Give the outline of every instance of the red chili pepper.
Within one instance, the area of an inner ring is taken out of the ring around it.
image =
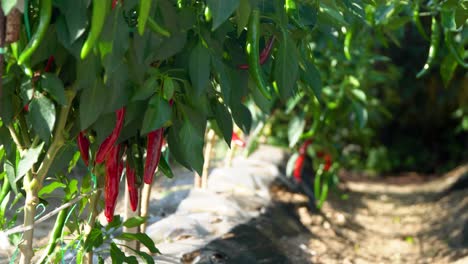
[[[89,149],[90,143],[88,139],[86,137],[83,131],[80,131],[78,137],[78,145],[81,156],[86,166],[89,166]]]
[[[297,183],[298,181],[298,183],[302,182],[302,172],[304,164],[305,159],[305,155],[299,155],[296,161],[295,162],[294,166],[293,175]]]
[[[25,104],[27,105],[24,105],[23,109],[25,112],[29,112],[29,103]]]
[[[147,136],[147,153],[145,162],[144,173],[143,179],[146,184],[151,184],[153,180],[153,177],[160,160],[162,147],[163,139],[164,128],[160,128],[150,132]]]
[[[265,64],[268,59],[270,56],[271,50],[273,46],[275,38],[273,35],[268,41],[266,45],[260,54],[260,56],[259,61],[261,65]],[[242,65],[238,65],[238,69],[247,70],[249,69],[249,65],[247,64],[240,64]]]
[[[323,151],[318,151],[317,154],[318,159],[319,158],[323,158],[324,154],[325,155]]]
[[[138,204],[138,191],[136,183],[135,169],[131,167],[129,160],[127,158],[126,169],[126,173],[127,183],[129,195],[131,210],[136,211]]]
[[[106,165],[105,192],[105,216],[108,222],[112,222],[114,214],[117,199],[119,191],[119,174],[118,176],[119,156],[120,146],[118,145],[116,146],[112,146],[106,158]]]
[[[55,59],[53,55],[51,55],[48,59],[47,63],[44,69],[44,72],[48,72],[50,71],[52,67],[52,63],[53,63]]]
[[[307,147],[312,143],[312,139],[308,139],[305,141],[304,142],[299,149],[299,154],[301,155],[305,155],[307,151]]]
[[[237,133],[235,132],[233,132],[232,135],[232,142],[238,146],[243,147],[247,146],[246,145],[245,141],[241,139]]]
[[[324,170],[325,172],[329,171],[330,168],[332,164],[332,160],[331,155],[327,154],[324,157],[325,164],[324,165]]]
[[[105,159],[107,154],[110,150],[117,140],[123,127],[125,115],[125,109],[124,107],[116,111],[116,118],[117,116],[116,124],[113,131],[112,132],[103,142],[100,146],[96,155],[96,163],[100,164],[100,163],[104,162]]]

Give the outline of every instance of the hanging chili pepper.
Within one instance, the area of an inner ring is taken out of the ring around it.
[[[36,31],[30,40],[28,44],[21,54],[18,59],[18,64],[21,65],[28,60],[37,49],[44,38],[51,20],[52,12],[52,0],[41,0],[40,5],[39,24]]]
[[[426,62],[421,70],[417,73],[416,77],[419,78],[428,73],[430,68],[435,60],[436,57],[439,49],[440,35],[440,28],[437,21],[435,17],[433,17],[432,20],[432,25],[431,27],[432,31],[431,36],[430,47],[428,57]]]
[[[312,139],[308,139],[304,141],[304,142],[299,149],[299,154],[302,155],[306,155],[307,150],[308,146],[312,143]]]
[[[112,0],[112,9],[114,9],[117,5],[119,1],[120,0]],[[123,0],[122,0],[122,4],[123,2]]]
[[[44,72],[50,72],[52,68],[52,65],[55,59],[53,55],[51,55],[48,59],[46,65],[44,69]]]
[[[413,21],[415,24],[417,29],[421,35],[424,39],[429,40],[429,39],[425,31],[420,19],[420,14],[419,9],[420,5],[419,0],[415,0],[414,2],[413,11]]]
[[[106,158],[106,168],[105,187],[104,191],[105,193],[105,216],[108,222],[112,222],[114,214],[117,199],[119,191],[119,177],[118,173],[119,161],[119,156],[120,146],[119,145],[115,146],[112,146]]]
[[[233,132],[232,135],[232,142],[238,146],[243,147],[247,146],[246,145],[245,141],[241,139],[237,133],[235,132]]]
[[[118,175],[119,179],[122,174],[124,166],[124,161],[123,157],[125,153],[126,149],[126,145],[125,144],[123,149],[120,149],[118,156]]]
[[[329,171],[330,168],[332,164],[332,160],[331,155],[327,154],[324,157],[325,164],[324,165],[324,170],[325,172]]]
[[[271,36],[266,45],[262,51],[259,58],[260,65],[261,65],[265,64],[269,57],[274,43],[275,37],[273,36]],[[246,70],[249,69],[249,65],[247,64],[242,64],[238,66],[238,69],[242,69]]]
[[[85,59],[89,53],[94,47],[99,37],[104,26],[104,23],[107,15],[107,11],[109,6],[109,0],[93,0],[91,27],[89,33],[85,42],[81,50],[81,54],[80,55],[81,59]]]
[[[270,89],[267,83],[264,78],[260,63],[259,52],[260,25],[260,11],[257,9],[255,9],[251,12],[248,24],[248,30],[246,46],[247,56],[248,54],[249,72],[250,74],[263,96],[269,100],[271,100]]]
[[[162,127],[151,132],[147,136],[147,152],[144,169],[144,173],[143,180],[146,184],[152,184],[154,174],[158,166],[161,155],[161,151],[163,143],[163,136],[164,130]]]
[[[316,155],[317,155],[318,158],[321,158],[325,155],[323,151],[318,151]]]
[[[130,204],[132,211],[136,211],[138,204],[138,189],[136,183],[136,179],[135,170],[132,166],[129,159],[127,159],[126,168],[126,173],[127,183],[129,195]]]
[[[82,158],[86,166],[89,166],[89,149],[90,143],[88,139],[86,137],[83,131],[80,131],[78,137],[78,147]]]
[[[155,20],[150,17],[148,17],[147,22],[150,29],[152,31],[157,34],[159,34],[166,37],[170,37],[171,35],[171,33],[165,28],[157,23]]]
[[[295,162],[294,166],[293,175],[297,183],[303,182],[302,181],[302,172],[305,160],[305,155],[299,155]]]
[[[453,56],[459,65],[460,65],[464,68],[468,68],[468,63],[464,61],[463,57],[459,54],[455,46],[455,44],[453,41],[453,39],[449,30],[445,30],[444,32],[445,38],[445,42],[450,52]]]
[[[141,35],[143,35],[145,30],[146,23],[148,19],[151,8],[151,4],[152,0],[141,0],[140,3],[139,13],[138,18],[138,33]]]
[[[100,146],[97,152],[96,157],[96,163],[100,164],[100,163],[104,162],[105,159],[107,154],[110,150],[117,140],[123,127],[125,115],[125,109],[124,107],[116,111],[116,124],[112,132],[103,142]]]

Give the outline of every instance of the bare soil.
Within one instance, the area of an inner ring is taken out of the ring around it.
[[[468,189],[453,190],[449,189],[459,178],[468,173],[468,166],[462,166],[440,177],[429,179],[411,173],[412,180],[402,178],[377,181],[353,177],[345,173],[340,174],[344,182],[337,191],[331,194],[320,213],[310,211],[307,206],[307,197],[293,192],[280,185],[272,186],[271,191],[276,202],[286,203],[295,205],[295,211],[301,222],[309,231],[294,237],[285,237],[279,244],[293,263],[468,263]]]

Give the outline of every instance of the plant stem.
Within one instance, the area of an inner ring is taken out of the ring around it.
[[[73,99],[76,93],[74,90],[67,90],[67,104],[63,106],[60,112],[59,120],[54,131],[53,140],[38,170],[37,175],[33,175],[30,170],[24,177],[23,184],[26,194],[26,199],[24,209],[24,227],[33,226],[35,220],[36,206],[39,200],[37,195],[48,172],[58,152],[63,145],[65,140],[63,133],[68,117],[68,114],[72,104]],[[33,248],[34,228],[26,230],[23,234],[23,241],[20,247],[21,253],[20,264],[29,264],[34,254]]]
[[[130,201],[128,184],[125,184],[125,214],[124,221],[129,219],[130,218],[135,216],[139,216],[140,212],[140,206],[137,206],[136,210],[137,211],[133,212],[130,205]],[[132,251],[128,248],[131,248],[135,250],[139,250],[139,241],[124,241],[125,248],[124,246],[123,250],[126,252],[130,252]],[[124,225],[123,229],[123,233],[139,233],[139,226],[131,228],[125,227]]]
[[[15,144],[19,149],[20,153],[22,154],[25,149],[25,148],[20,140],[20,138],[17,133],[12,124],[10,124],[7,126],[11,136]]]
[[[24,115],[19,115],[20,129],[21,134],[26,148],[28,148],[31,146],[31,142],[26,121]]]
[[[101,189],[98,189],[95,194],[90,197],[90,203],[89,201],[90,211],[89,219],[88,223],[85,228],[86,234],[86,236],[88,236],[94,227],[96,219],[99,213],[97,210],[97,203],[101,194]],[[92,264],[93,262],[93,251],[90,251],[84,255],[82,263],[85,264]]]
[[[4,9],[0,8],[0,49],[4,47],[5,41],[5,34],[6,26],[5,28],[6,22],[6,18],[3,12],[3,10]],[[0,53],[0,79],[2,75],[3,77],[4,67],[4,58],[3,53]],[[3,90],[2,81],[0,81],[0,99],[2,99],[3,95]]]
[[[144,183],[142,188],[141,195],[140,211],[140,215],[141,217],[145,217],[148,215],[148,211],[151,193],[151,185]],[[144,223],[140,225],[140,232],[144,233],[146,229],[146,220]]]

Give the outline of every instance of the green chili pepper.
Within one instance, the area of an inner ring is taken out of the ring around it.
[[[164,28],[155,21],[150,17],[149,17],[147,21],[149,26],[150,30],[157,34],[159,34],[166,37],[170,37],[171,35],[171,34],[168,30]]]
[[[47,258],[53,253],[56,246],[58,240],[62,234],[63,228],[65,224],[65,220],[69,211],[69,208],[64,208],[64,209],[60,211],[58,215],[54,226],[52,231],[52,235],[50,238],[49,243],[46,250],[47,254],[45,254],[43,259],[42,259],[40,263],[45,263],[47,262]]]
[[[467,64],[459,53],[458,53],[452,38],[450,31],[446,29],[444,32],[445,36],[445,42],[449,50],[455,59],[462,67],[467,68],[468,68],[468,62]]]
[[[91,26],[88,36],[82,48],[80,56],[82,60],[86,57],[93,48],[98,40],[104,26],[104,24],[107,14],[109,6],[109,0],[94,0],[93,3]]]
[[[429,72],[429,70],[433,63],[437,55],[439,49],[440,37],[440,28],[437,21],[435,17],[433,17],[432,19],[431,32],[432,30],[431,36],[430,47],[428,57],[426,62],[423,68],[417,73],[416,77],[419,78],[423,76]]]
[[[267,83],[264,79],[260,63],[259,52],[260,26],[260,13],[258,9],[254,9],[250,15],[248,26],[248,30],[246,47],[247,55],[248,55],[249,71],[250,74],[263,96],[269,100],[272,98],[269,91],[270,89]]]
[[[346,33],[344,43],[344,53],[347,60],[351,60],[351,56],[350,47],[353,33],[351,28]]]
[[[419,0],[418,0],[414,2],[413,17],[413,22],[414,22],[419,33],[427,40],[429,40],[429,38],[426,33],[422,24],[420,20],[419,5]]]
[[[141,0],[140,3],[139,13],[138,18],[138,33],[141,35],[143,35],[145,30],[146,23],[148,19],[151,7],[151,4],[152,0]]]
[[[39,23],[37,30],[31,38],[28,44],[19,57],[18,64],[21,65],[30,58],[37,49],[44,38],[51,20],[52,10],[52,0],[41,0],[40,6]]]

